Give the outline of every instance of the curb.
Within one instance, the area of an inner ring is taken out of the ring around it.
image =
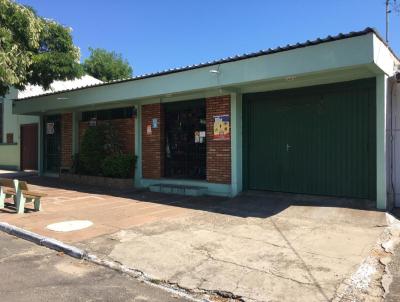
[[[164,285],[154,281],[142,272],[134,269],[128,268],[121,264],[116,262],[104,260],[83,250],[64,243],[55,239],[43,236],[33,232],[31,232],[4,222],[0,222],[0,231],[7,233],[14,236],[57,251],[62,252],[65,254],[78,259],[82,259],[92,263],[98,265],[112,269],[121,273],[127,274],[150,286],[155,287],[187,299],[194,302],[211,302],[207,299],[199,299],[194,297],[183,290],[169,285]]]
[[[75,258],[82,259],[87,256],[87,252],[75,247],[64,243],[55,239],[46,237],[20,228],[9,224],[8,223],[0,222],[0,230],[11,235],[30,241],[38,245],[44,246],[51,249],[61,252]]]
[[[198,298],[197,295],[203,295],[206,293],[198,293],[190,294],[187,290],[176,285],[165,282],[159,282],[149,276],[143,272],[139,270],[130,268],[120,263],[100,258],[95,255],[91,254],[86,254],[85,260],[98,265],[117,271],[121,273],[126,274],[150,286],[161,289],[170,293],[177,295],[186,299],[193,302],[213,302],[207,298]]]

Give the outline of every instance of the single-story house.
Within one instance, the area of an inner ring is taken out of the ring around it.
[[[35,85],[28,85],[21,91],[11,87],[7,95],[0,97],[0,169],[25,170],[38,170],[38,134],[39,116],[21,115],[13,114],[13,108],[12,103],[13,99],[32,97],[46,93],[50,93],[83,86],[102,83],[103,82],[88,75],[86,75],[78,79],[63,81],[54,81],[48,90],[44,90],[41,86]]]
[[[127,145],[138,157],[134,180],[135,186],[156,188],[185,186],[204,189],[210,195],[234,196],[245,190],[262,190],[336,196],[374,200],[378,209],[386,209],[396,201],[400,206],[400,123],[399,86],[397,82],[399,59],[375,30],[368,28],[363,30],[227,58],[106,83],[18,99],[14,101],[14,113],[20,115],[34,115],[39,117],[39,173],[58,173],[59,168],[72,165],[72,155],[79,152],[79,141],[85,128],[93,117],[115,120]],[[52,131],[46,133],[49,124]]]

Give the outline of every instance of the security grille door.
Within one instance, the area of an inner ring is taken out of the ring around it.
[[[44,117],[44,163],[44,169],[46,172],[59,173],[60,168],[61,156],[61,119],[60,115],[53,115]]]
[[[187,101],[170,103],[164,104],[165,120],[165,177],[191,179],[206,179],[206,139],[205,135],[206,129],[206,113],[204,100],[197,100],[195,101]]]
[[[244,171],[245,185],[250,189],[323,195],[327,195],[375,199],[376,192],[375,101],[375,79],[369,79],[331,85],[324,85],[297,89],[244,95]]]

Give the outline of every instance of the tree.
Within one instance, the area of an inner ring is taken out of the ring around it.
[[[89,47],[91,53],[89,57],[85,60],[83,64],[85,72],[100,80],[104,81],[108,81],[126,78],[132,77],[132,68],[127,60],[122,57],[122,55],[115,52],[114,51],[110,52],[104,49],[98,48],[94,49]]]
[[[73,79],[83,75],[83,69],[79,62],[80,55],[79,50],[73,43],[71,33],[71,29],[63,26],[52,20],[46,19],[39,17],[33,9],[19,4],[11,0],[0,0],[0,95],[5,95],[11,85],[21,90],[27,84],[42,85],[46,90],[54,80],[64,80]]]

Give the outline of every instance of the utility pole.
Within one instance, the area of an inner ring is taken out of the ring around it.
[[[393,12],[397,13],[398,15],[400,12],[400,6],[397,2],[397,0],[385,0],[386,18],[386,43],[390,42],[389,41],[389,15]]]
[[[385,2],[386,8],[386,43],[390,42],[389,41],[388,39],[389,29],[389,14],[391,13],[390,6],[390,0],[386,0],[386,4]]]

